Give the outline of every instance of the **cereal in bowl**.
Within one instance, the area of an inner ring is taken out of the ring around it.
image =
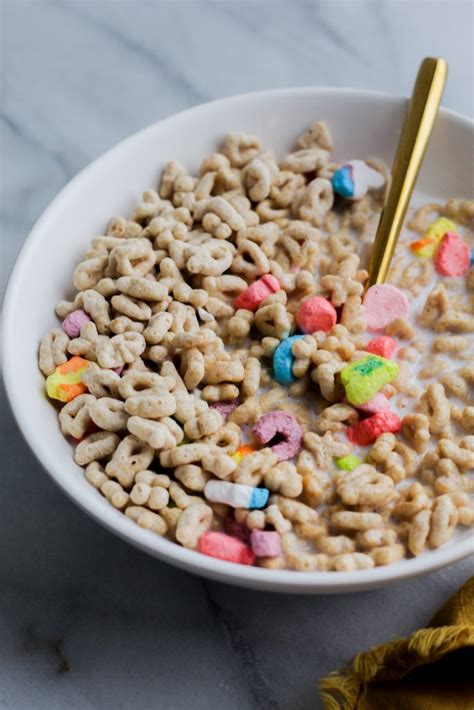
[[[421,207],[413,215],[397,248],[387,283],[364,291],[368,260],[389,177],[383,163],[369,159],[331,160],[332,141],[326,125],[317,122],[298,138],[294,151],[279,160],[254,135],[227,134],[220,151],[205,157],[195,175],[174,160],[166,164],[158,191],[147,190],[129,218],[112,217],[104,235],[95,237],[72,276],[76,296],[55,308],[63,327],[54,327],[41,341],[38,364],[45,377],[48,396],[60,402],[59,423],[88,482],[136,524],[196,552],[234,563],[300,571],[351,571],[393,563],[448,543],[457,527],[474,524],[472,503],[474,459],[473,352],[474,330],[473,201],[450,200]]]

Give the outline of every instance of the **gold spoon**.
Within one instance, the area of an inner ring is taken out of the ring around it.
[[[447,62],[440,58],[425,58],[420,66],[408,108],[392,169],[391,183],[377,229],[369,266],[369,273],[366,288],[385,281],[403,222],[436,118],[447,75]]]

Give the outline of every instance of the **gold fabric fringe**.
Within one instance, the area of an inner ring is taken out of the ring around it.
[[[474,578],[471,578],[461,590],[449,600],[433,619],[431,623],[452,621],[459,622],[454,624],[427,628],[416,631],[410,638],[397,639],[357,655],[346,670],[336,671],[320,681],[319,688],[325,710],[355,710],[369,691],[371,683],[391,682],[402,679],[418,667],[441,660],[448,654],[463,648],[474,646]]]

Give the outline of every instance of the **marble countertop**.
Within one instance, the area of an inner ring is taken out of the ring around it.
[[[298,597],[257,593],[206,581],[177,570],[139,552],[100,528],[60,493],[30,454],[14,423],[2,393],[1,405],[3,490],[0,499],[0,709],[5,710],[144,710],[152,707],[167,710],[230,708],[234,710],[307,710],[319,707],[314,686],[320,677],[345,663],[358,651],[424,624],[439,606],[474,571],[470,560],[431,575],[388,589],[344,596]],[[166,115],[211,98],[264,88],[315,84],[364,87],[409,95],[419,59],[430,54],[445,56],[451,67],[444,103],[457,111],[473,114],[471,39],[473,9],[469,1],[407,2],[235,2],[83,2],[3,1],[2,53],[2,284],[30,227],[60,188],[92,159],[129,134]]]

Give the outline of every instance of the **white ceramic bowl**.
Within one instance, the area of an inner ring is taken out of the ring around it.
[[[276,90],[233,97],[202,105],[161,121],[120,143],[76,176],[55,199],[31,230],[12,273],[4,304],[4,375],[7,392],[16,418],[28,444],[52,478],[79,505],[104,526],[127,541],[165,561],[192,572],[229,583],[266,590],[307,593],[332,593],[366,589],[385,585],[444,567],[473,553],[473,539],[467,531],[442,548],[386,567],[343,573],[273,571],[219,561],[181,547],[137,526],[114,508],[85,480],[81,469],[73,462],[71,448],[59,431],[56,410],[44,396],[44,380],[37,366],[37,351],[40,338],[57,323],[53,309],[59,299],[71,296],[72,271],[94,235],[102,234],[110,216],[129,213],[145,188],[156,186],[163,166],[170,159],[177,159],[195,171],[204,155],[214,151],[227,130],[255,133],[280,154],[291,148],[297,135],[318,119],[327,121],[334,139],[336,159],[377,156],[391,164],[406,107],[406,99],[355,90],[302,88],[292,90]],[[443,108],[439,116],[418,185],[416,201],[468,196],[473,183],[473,122]]]

